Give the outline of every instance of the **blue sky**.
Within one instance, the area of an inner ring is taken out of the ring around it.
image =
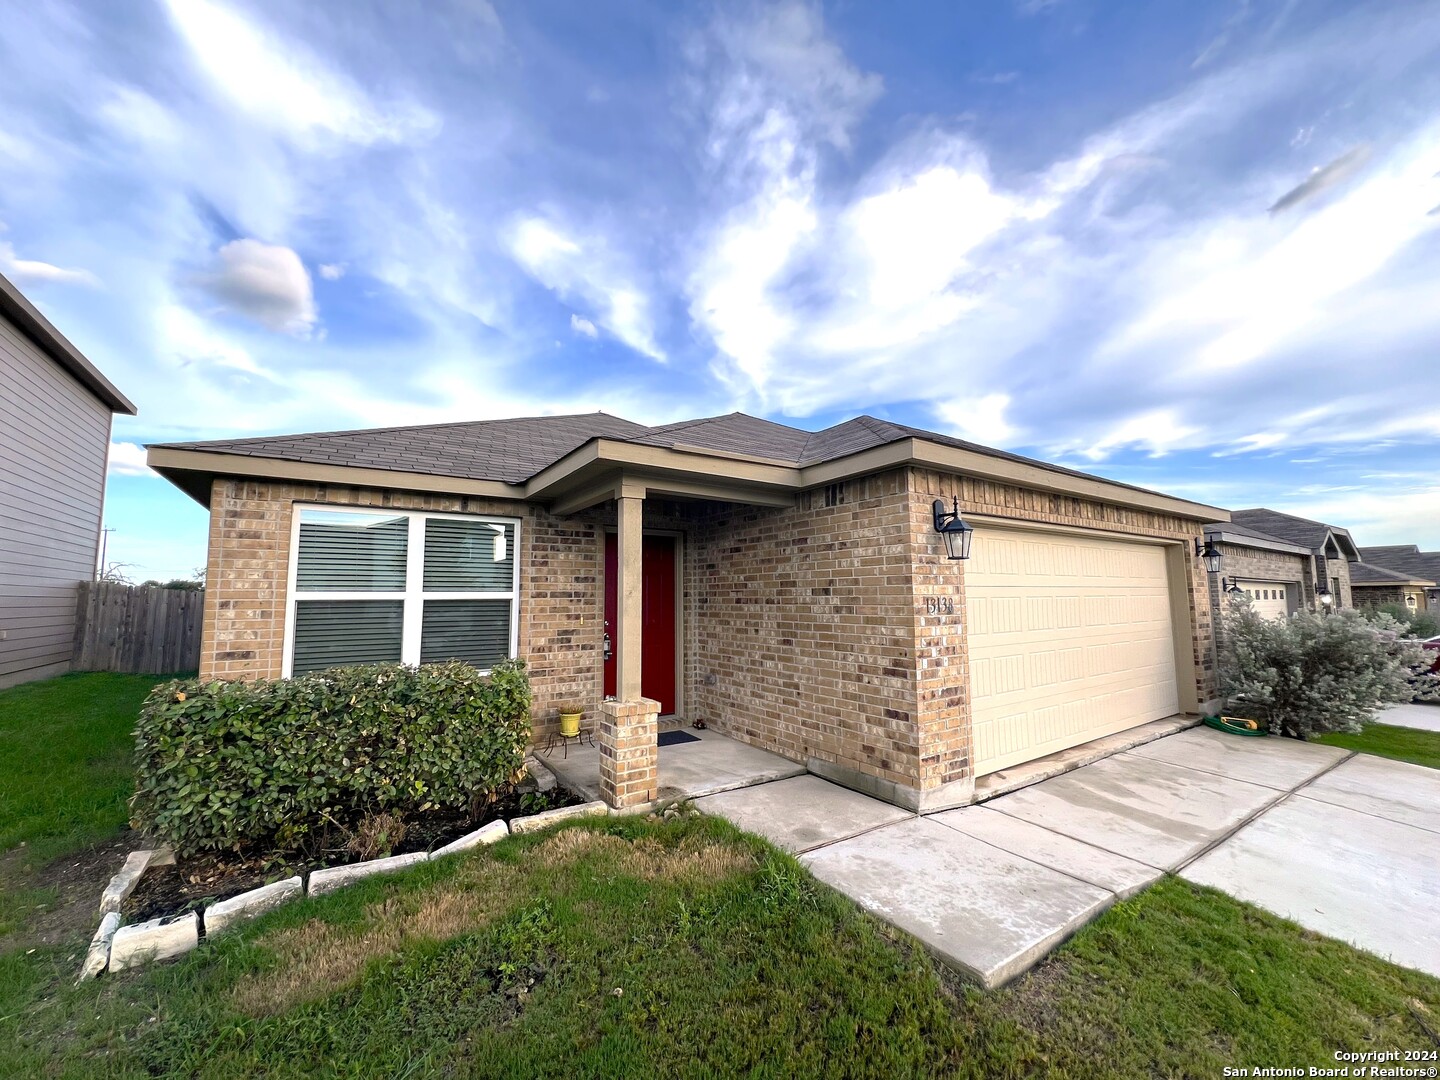
[[[1348,526],[1362,543],[1440,543],[1440,5],[1279,0],[1127,4],[1096,0],[998,0],[992,3],[488,3],[483,0],[295,5],[225,0],[12,5],[0,41],[0,266],[141,408],[116,424],[108,505],[112,555],[139,577],[184,575],[204,560],[205,512],[143,467],[142,442],[603,409],[650,424],[741,409],[813,429],[867,411],[1224,506],[1270,505]]]

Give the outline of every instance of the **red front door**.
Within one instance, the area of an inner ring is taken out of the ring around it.
[[[676,678],[677,656],[676,627],[677,600],[676,583],[677,569],[675,537],[645,535],[642,546],[642,636],[641,683],[643,696],[659,701],[661,715],[674,713],[676,706]],[[605,577],[605,611],[606,629],[616,647],[604,665],[604,692],[608,697],[616,694],[616,655],[618,648],[617,576],[618,548],[616,535],[610,532],[606,538]]]

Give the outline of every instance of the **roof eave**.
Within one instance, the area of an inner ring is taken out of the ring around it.
[[[55,328],[33,304],[4,276],[0,274],[0,315],[15,325],[49,357],[113,412],[136,416],[137,408],[84,355]]]
[[[1207,529],[1205,533],[1206,538],[1235,546],[1252,548],[1307,557],[1312,554],[1310,549],[1277,539],[1273,540],[1251,536],[1241,533],[1224,531],[1222,522],[1222,529]]]

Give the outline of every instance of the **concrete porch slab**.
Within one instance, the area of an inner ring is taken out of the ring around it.
[[[1240,825],[1245,819],[1282,797],[1276,790],[1126,752],[1091,764],[1082,769],[1000,797],[986,804],[991,809],[1156,868],[1173,870]]]
[[[1440,834],[1440,770],[1365,754],[1357,754],[1305,788],[1302,793],[1306,798],[1345,807],[1392,821],[1406,824]]]
[[[1177,715],[1145,724],[976,778],[974,796],[976,802],[982,802],[1074,770],[1119,752],[1169,736],[1201,723],[1200,717]]]
[[[1434,732],[1440,732],[1440,703],[1405,703],[1388,707],[1378,716],[1376,722],[1388,725],[1407,727]]]
[[[800,857],[814,875],[880,918],[912,934],[944,962],[992,989],[1021,973],[1116,899],[1114,894],[998,848],[927,817],[911,818],[810,852]]]
[[[1278,737],[1250,738],[1227,734],[1202,726],[1129,750],[1129,754],[1183,766],[1278,790],[1290,791],[1349,755],[1350,751]]]
[[[703,812],[724,818],[744,830],[760,835],[788,852],[799,853],[914,816],[908,811],[813,776],[800,776],[771,783],[743,788],[701,798],[694,805]]]
[[[661,747],[658,751],[658,798],[662,800],[693,798],[806,774],[805,767],[780,756],[742,743],[711,730],[679,729],[699,740]],[[600,759],[597,736],[596,747],[586,743],[572,744],[568,748],[556,747],[549,754],[537,750],[537,759],[555,773],[563,785],[590,800],[600,799]]]
[[[1308,929],[1344,940],[1403,965],[1440,975],[1440,834],[1309,797],[1310,787],[1274,808],[1180,872],[1185,879],[1213,887],[1291,919]]]
[[[1154,867],[1115,854],[983,806],[976,806],[935,814],[930,819],[1002,850],[1114,893],[1121,899],[1130,897],[1160,877],[1163,873]]]

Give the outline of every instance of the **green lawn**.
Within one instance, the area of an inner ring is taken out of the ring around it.
[[[627,817],[510,839],[490,849],[282,910],[239,934],[211,942],[178,964],[72,987],[74,962],[60,950],[0,961],[0,985],[16,988],[0,1004],[0,1074],[99,1076],[729,1076],[1220,1076],[1226,1064],[1326,1065],[1336,1050],[1430,1045],[1412,1010],[1440,1018],[1440,982],[1311,934],[1215,892],[1168,879],[1107,914],[1018,984],[989,996],[957,984],[917,947],[816,883],[791,859],[719,821],[694,815],[669,822]]]
[[[1360,734],[1333,733],[1318,737],[1315,741],[1325,744],[1440,769],[1440,733],[1399,726],[1380,724],[1368,724]]]
[[[684,814],[679,819],[615,818],[530,836],[286,908],[236,934],[208,942],[181,962],[74,985],[104,875],[74,891],[73,918],[0,953],[0,1076],[259,1076],[927,1076],[1220,1076],[1226,1065],[1328,1066],[1335,1050],[1430,1046],[1424,1027],[1440,1028],[1440,982],[1312,934],[1218,893],[1169,878],[1109,912],[1018,983],[991,995],[964,987],[915,944],[815,882],[794,860],[714,819]],[[150,679],[81,675],[0,694],[0,787],[6,843],[56,855],[111,834],[124,820],[129,725]],[[26,879],[0,880],[0,898],[24,894]]]
[[[111,836],[128,821],[127,801],[133,790],[132,733],[141,702],[161,677],[96,673],[70,675],[0,691],[0,937],[18,928],[23,912],[54,898],[50,890],[32,887],[31,876],[49,862]]]

